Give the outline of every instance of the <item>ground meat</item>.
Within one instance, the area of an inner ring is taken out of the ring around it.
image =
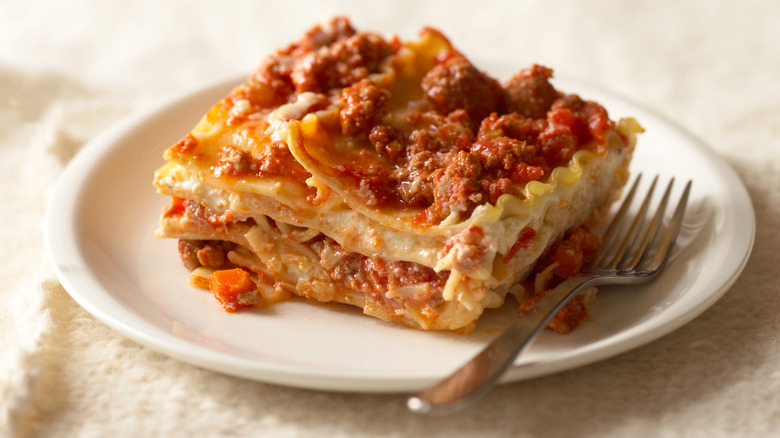
[[[254,175],[259,177],[274,176],[284,176],[303,181],[310,177],[309,173],[295,160],[284,142],[276,142],[269,145],[259,158],[255,158],[250,152],[229,146],[223,147],[220,151],[219,160],[210,167],[216,177],[226,175],[237,177],[248,175]]]
[[[307,54],[352,36],[356,33],[346,18],[338,17],[323,25],[318,25],[309,30],[300,41],[293,43],[286,48],[267,58],[253,74],[251,80],[239,87],[231,93],[228,100],[233,103],[239,100],[247,100],[256,108],[272,108],[289,102],[295,98],[296,86],[291,77],[297,60]]]
[[[522,196],[523,184],[547,178],[554,167],[566,165],[577,151],[583,147],[604,148],[590,142],[603,143],[606,132],[614,126],[603,107],[573,95],[562,95],[551,85],[552,70],[538,65],[520,71],[503,86],[481,71],[455,50],[443,50],[433,55],[434,66],[422,77],[418,97],[413,93],[391,98],[395,85],[386,90],[369,79],[401,46],[397,38],[386,40],[376,34],[356,32],[346,18],[337,18],[325,25],[314,27],[299,41],[269,57],[246,84],[239,87],[228,98],[228,103],[236,104],[240,99],[248,100],[252,111],[296,101],[301,92],[314,92],[322,96],[322,104],[340,104],[338,127],[328,122],[327,129],[346,138],[346,145],[358,145],[359,154],[334,167],[349,182],[350,191],[372,208],[418,208],[426,210],[415,218],[419,223],[437,223],[452,214],[462,218],[483,202],[495,203],[504,194]],[[302,180],[310,176],[282,144],[276,144],[264,152],[244,151],[227,147],[213,169],[215,175],[289,176]],[[186,139],[178,146],[182,151],[195,148],[196,142]],[[397,106],[408,96],[410,100],[406,109]]]
[[[506,194],[513,194],[519,197],[521,196],[518,189],[516,189],[511,179],[507,178],[500,178],[497,180],[491,180],[483,177],[479,182],[482,191],[486,196],[486,200],[492,204],[496,203],[501,195]]]
[[[196,240],[179,239],[178,244],[178,251],[183,265],[188,269],[192,270],[200,266],[200,261],[198,260],[197,253],[203,246],[204,241]]]
[[[229,228],[233,226],[235,222],[233,215],[229,210],[222,213],[218,213],[193,200],[185,199],[183,202],[183,206],[189,219],[197,223],[202,226],[208,226],[221,233],[227,232]]]
[[[482,202],[483,198],[477,178],[481,170],[479,159],[474,155],[460,150],[449,164],[443,169],[438,169],[430,175],[434,185],[434,212],[438,217],[443,219],[454,213],[457,217],[465,213],[470,213],[474,207]]]
[[[358,189],[355,193],[369,206],[373,207],[378,205],[396,207],[400,207],[400,200],[396,195],[395,189],[392,180],[385,169],[378,165],[374,166],[357,166],[350,164],[337,165],[334,169],[340,173],[342,177],[348,178],[356,183]],[[369,151],[365,150],[363,152],[369,153]]]
[[[228,175],[235,176],[251,172],[254,166],[251,153],[231,146],[225,146],[219,151],[220,159],[216,164],[212,166],[212,171],[216,177],[220,177],[224,175]]]
[[[518,194],[519,184],[541,179],[551,169],[532,143],[546,125],[516,114],[498,117],[496,113],[486,118],[481,125],[476,141],[469,126],[469,119],[464,110],[457,110],[445,116],[432,112],[411,112],[406,120],[414,129],[407,140],[405,149],[407,160],[392,173],[399,198],[407,205],[417,207],[431,206],[431,212],[425,217],[429,220],[442,220],[455,211],[458,215],[471,212],[478,203],[486,201],[494,203],[504,193]],[[510,138],[506,134],[528,139],[528,141]]]
[[[317,25],[308,31],[300,41],[292,47],[299,53],[305,53],[313,51],[325,46],[328,46],[340,40],[353,36],[356,32],[346,17],[336,17],[324,25]]]
[[[295,87],[290,77],[290,63],[285,58],[271,57],[262,63],[260,67],[256,70],[253,76],[254,81],[250,82],[250,86],[245,90],[238,88],[244,92],[236,97],[246,99],[254,106],[261,108],[272,108],[287,103],[294,97]]]
[[[537,143],[541,154],[552,167],[564,165],[569,161],[578,149],[579,143],[576,136],[572,133],[571,129],[568,125],[554,124],[550,124],[540,136]]]
[[[216,268],[224,267],[227,262],[227,253],[237,245],[231,242],[215,240],[199,240],[179,239],[178,244],[178,250],[183,264],[186,268],[191,270],[201,266]]]
[[[555,245],[549,252],[551,255],[551,261],[559,263],[554,271],[555,275],[561,279],[566,279],[579,273],[583,265],[592,261],[601,246],[601,241],[598,235],[583,227],[579,227],[567,233],[565,239]]]
[[[525,183],[546,179],[555,167],[567,165],[577,150],[613,126],[604,109],[600,105],[567,95],[559,98],[552,103],[542,118],[533,118],[516,112],[502,115],[494,113],[481,120],[476,138],[471,132],[468,114],[463,110],[454,111],[445,116],[436,112],[410,112],[406,119],[407,136],[403,146],[403,154],[394,160],[395,169],[391,173],[394,189],[401,204],[430,210],[418,218],[433,224],[454,213],[460,217],[469,214],[478,204],[486,202],[495,203],[503,193],[522,197],[521,189]],[[398,130],[390,130],[395,136],[376,134],[378,152],[392,138],[397,138]]]
[[[478,139],[486,139],[498,137],[505,137],[526,142],[531,144],[535,144],[539,136],[546,128],[548,123],[546,119],[535,119],[516,113],[502,115],[492,114],[482,120],[477,135]]]
[[[468,116],[465,111],[459,110],[444,116],[434,112],[412,112],[406,117],[410,132],[405,140],[396,130],[391,131],[393,136],[386,139],[394,139],[389,142],[379,142],[378,147],[389,145],[402,148],[397,152],[399,165],[391,174],[396,188],[397,194],[404,204],[414,207],[427,207],[435,201],[434,192],[435,183],[431,177],[433,172],[444,168],[454,160],[459,150],[469,148],[473,137]],[[378,134],[377,139],[383,140]]]
[[[345,105],[339,113],[342,134],[352,136],[367,134],[371,133],[374,127],[381,122],[382,118],[386,112],[386,108],[390,93],[367,80],[364,80],[343,90],[341,98]]]
[[[261,177],[272,175],[284,175],[302,181],[308,179],[311,175],[294,159],[287,146],[284,142],[275,142],[269,148],[262,157],[255,165],[255,174]]]
[[[468,150],[474,137],[469,116],[463,109],[451,112],[445,116],[432,111],[422,112],[411,111],[406,118],[406,122],[409,126],[410,133],[407,142],[406,155],[409,159],[420,152],[429,151],[436,151],[449,152],[455,150]]]
[[[369,136],[369,140],[380,155],[384,155],[393,161],[397,160],[400,156],[405,147],[405,143],[402,136],[393,128],[387,125],[378,125],[373,127]]]
[[[453,267],[461,272],[469,273],[483,266],[484,258],[489,252],[489,248],[485,247],[484,234],[482,229],[476,226],[471,226],[450,239],[443,248],[441,256],[448,255],[453,255]]]
[[[579,145],[583,145],[593,140],[600,142],[604,142],[604,135],[607,130],[614,128],[614,122],[610,120],[606,109],[598,103],[591,101],[586,101],[575,95],[567,95],[555,101],[548,116],[551,123],[569,126],[573,135],[577,137],[577,141]]]
[[[473,120],[477,122],[501,106],[504,99],[504,91],[496,80],[481,72],[462,55],[455,54],[432,68],[423,79],[422,86],[427,101],[440,113],[447,114],[458,109],[464,109]]]
[[[563,309],[561,309],[554,319],[549,323],[548,327],[555,332],[562,334],[567,334],[576,328],[579,324],[588,314],[588,309],[586,303],[586,297],[583,295],[578,295],[569,301]]]
[[[395,50],[380,36],[368,33],[358,33],[346,39],[340,40],[329,46],[307,54],[297,61],[290,76],[297,92],[311,91],[325,93],[335,88],[342,88],[347,87],[366,78],[369,74],[377,72],[382,61]]]
[[[213,268],[218,268],[224,265],[227,260],[226,250],[220,245],[215,245],[207,244],[197,252],[197,258],[201,265]]]
[[[508,112],[516,112],[524,116],[536,119],[544,118],[555,100],[561,96],[549,82],[553,73],[551,69],[536,64],[531,67],[521,70],[506,83],[507,102]]]
[[[532,180],[538,180],[541,176],[549,173],[550,168],[543,156],[538,155],[536,146],[525,142],[507,137],[482,138],[473,144],[471,151],[489,173],[499,178],[508,178],[517,183],[526,183]]]
[[[429,284],[436,289],[442,289],[449,275],[449,270],[437,273],[431,268],[413,262],[401,261],[387,261],[376,257],[370,258],[357,253],[345,253],[337,243],[327,239],[323,244],[320,254],[321,258],[326,246],[328,251],[342,255],[335,264],[324,259],[320,262],[334,280],[341,282],[349,288],[370,294],[382,296],[389,290],[404,286],[420,284]]]
[[[592,261],[601,246],[601,240],[599,236],[587,228],[583,226],[571,230],[565,234],[564,238],[552,245],[538,262],[535,271],[540,272],[554,263],[558,264],[553,271],[558,283],[580,272],[581,267]]]
[[[442,166],[438,163],[443,160],[442,154],[436,154],[429,151],[424,151],[413,156],[406,164],[406,165],[395,170],[392,176],[395,181],[398,181],[397,190],[399,196],[405,204],[414,207],[425,207],[430,205],[434,200],[434,184],[430,177],[433,172]]]

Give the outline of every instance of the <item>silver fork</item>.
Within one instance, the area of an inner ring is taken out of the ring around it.
[[[598,285],[645,283],[653,279],[662,269],[668,260],[681,227],[692,183],[688,181],[673,214],[666,227],[662,230],[664,216],[674,181],[670,180],[656,212],[646,225],[646,217],[658,178],[655,177],[634,219],[626,218],[641,178],[641,173],[636,179],[620,208],[605,233],[601,250],[597,254],[593,262],[583,268],[582,273],[564,281],[536,303],[532,311],[517,320],[489,345],[467,363],[443,380],[409,398],[406,404],[410,410],[420,413],[448,413],[468,406],[490,390],[519,354],[549,323],[558,312],[573,298],[586,288]]]

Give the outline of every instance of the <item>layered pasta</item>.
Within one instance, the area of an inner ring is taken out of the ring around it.
[[[172,198],[162,215],[158,237],[179,239],[178,250],[194,284],[211,290],[227,311],[270,304],[296,296],[323,302],[347,303],[361,308],[365,314],[419,329],[470,332],[485,309],[501,306],[511,292],[525,311],[555,283],[576,273],[598,248],[598,237],[582,224],[599,218],[620,193],[640,128],[634,119],[611,120],[602,105],[555,89],[550,68],[536,65],[523,69],[503,83],[477,68],[438,31],[425,27],[414,42],[355,30],[346,18],[338,18],[310,30],[298,41],[269,56],[251,76],[212,108],[191,131],[163,154],[168,163],[154,173],[157,191]],[[563,332],[572,329],[587,311],[581,299],[563,310],[552,326]]]

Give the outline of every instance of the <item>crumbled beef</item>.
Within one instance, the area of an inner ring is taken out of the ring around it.
[[[410,158],[418,153],[425,151],[439,151],[448,152],[452,150],[467,150],[472,142],[474,135],[470,125],[470,120],[467,113],[463,109],[454,111],[444,116],[433,111],[421,112],[412,111],[407,116],[406,121],[409,125],[410,133],[407,143],[406,156]]]
[[[532,180],[538,180],[540,176],[548,174],[549,168],[544,158],[537,153],[537,148],[523,141],[512,139],[508,137],[494,137],[496,138],[481,139],[475,142],[472,147],[471,152],[477,157],[488,173],[494,175],[498,178],[507,178],[517,183],[525,183]]]
[[[224,267],[227,262],[227,253],[236,246],[233,242],[214,240],[199,240],[179,239],[178,244],[178,249],[183,265],[188,269],[192,270],[201,266],[216,268]]]
[[[201,265],[212,268],[218,268],[224,265],[227,260],[227,256],[225,248],[221,245],[217,244],[207,244],[197,252],[197,258]]]
[[[577,141],[579,145],[583,145],[593,140],[601,143],[605,140],[604,135],[606,130],[614,128],[614,122],[610,120],[606,109],[602,106],[595,102],[583,100],[578,95],[565,95],[554,102],[548,117],[551,123],[565,125],[569,126],[573,135],[577,137]]]
[[[437,170],[430,176],[434,183],[434,209],[438,216],[443,219],[452,214],[459,216],[464,213],[469,213],[478,204],[482,202],[483,198],[477,178],[481,171],[481,167],[478,158],[474,155],[460,150],[445,168]]]
[[[406,164],[406,165],[395,170],[392,176],[398,182],[397,189],[398,194],[404,203],[413,207],[424,207],[430,205],[434,200],[434,196],[433,189],[434,185],[431,179],[431,174],[441,167],[442,155],[433,153],[429,151],[423,151],[413,156]]]
[[[225,175],[235,176],[254,175],[260,177],[281,175],[303,181],[311,175],[293,157],[287,146],[284,142],[275,142],[268,145],[264,152],[259,158],[255,158],[250,152],[230,146],[223,147],[220,151],[219,160],[211,166],[212,173],[218,177]]]
[[[505,137],[533,144],[537,141],[539,135],[544,131],[548,124],[547,119],[535,119],[516,113],[502,115],[492,114],[481,121],[477,136],[480,139],[485,139],[499,137]]]
[[[614,127],[603,107],[574,95],[562,95],[551,85],[552,69],[537,65],[523,69],[503,85],[481,71],[453,48],[431,54],[434,65],[422,77],[419,88],[405,91],[403,96],[390,95],[408,78],[404,69],[395,72],[400,81],[388,87],[374,76],[402,46],[397,38],[385,39],[373,33],[356,32],[346,18],[337,18],[326,24],[312,28],[303,38],[268,58],[248,83],[237,88],[227,100],[234,105],[241,99],[247,99],[252,111],[297,101],[301,92],[314,92],[323,97],[319,105],[339,106],[338,124],[328,120],[326,130],[335,129],[347,145],[358,145],[359,155],[348,159],[333,168],[350,181],[350,191],[372,208],[413,208],[426,209],[415,220],[434,223],[452,215],[462,218],[483,202],[495,203],[502,194],[521,196],[524,183],[545,179],[555,167],[566,165],[577,150],[588,147],[600,152],[608,130]],[[303,180],[311,176],[290,154],[286,146],[274,144],[268,150],[247,152],[226,147],[219,161],[211,167],[215,174],[270,176],[284,175]],[[191,148],[185,141],[180,148]],[[407,108],[400,106],[408,99]]]
[[[501,106],[504,99],[504,91],[498,81],[479,71],[474,65],[461,55],[454,54],[432,68],[423,79],[422,86],[427,101],[438,111],[443,114],[447,114],[458,109],[464,109],[472,119],[477,122]]]
[[[369,136],[369,140],[380,155],[384,155],[393,161],[397,160],[400,156],[405,146],[405,143],[402,136],[393,128],[387,125],[375,125]]]
[[[570,126],[558,124],[550,124],[539,137],[538,144],[541,154],[551,163],[553,167],[563,165],[570,160],[578,148],[578,144],[577,137],[573,134]]]
[[[524,116],[537,119],[545,117],[547,112],[560,94],[549,81],[554,73],[551,69],[537,65],[533,66],[522,70],[512,77],[506,84],[507,102],[508,112],[516,112]]]
[[[358,33],[348,38],[337,41],[331,45],[306,54],[296,62],[290,76],[297,92],[311,91],[325,93],[335,88],[342,88],[347,87],[366,78],[369,74],[377,72],[383,60],[393,53],[393,48],[380,36],[368,33]]]
[[[294,49],[301,53],[305,53],[316,50],[322,47],[330,45],[340,40],[353,36],[356,32],[346,17],[337,17],[324,25],[317,25],[310,29],[298,43],[294,45]]]
[[[230,146],[225,146],[219,151],[220,159],[213,167],[213,172],[216,177],[227,175],[236,176],[236,175],[249,173],[253,171],[254,164],[252,155],[247,151]]]
[[[200,261],[198,260],[197,253],[203,246],[204,241],[196,240],[179,239],[178,244],[178,251],[183,265],[188,269],[192,270],[200,266]]]
[[[485,245],[484,233],[482,229],[476,226],[470,226],[450,239],[442,250],[442,255],[449,254],[453,256],[453,267],[461,272],[467,273],[472,272],[479,268],[483,265],[485,256],[489,253],[489,249]]]
[[[437,272],[430,268],[416,263],[405,261],[389,261],[376,257],[367,257],[358,253],[347,253],[336,243],[327,238],[321,247],[321,258],[324,250],[340,254],[338,261],[333,265],[323,259],[322,264],[329,272],[330,276],[335,280],[341,282],[349,288],[371,294],[383,296],[388,290],[404,286],[423,284],[429,284],[434,288],[439,289],[443,287],[449,275],[449,271]]]
[[[385,113],[387,103],[390,93],[367,80],[364,80],[354,85],[344,89],[341,98],[344,102],[344,106],[339,114],[342,131],[343,135],[354,136],[368,134],[372,131],[375,126],[380,123]]]

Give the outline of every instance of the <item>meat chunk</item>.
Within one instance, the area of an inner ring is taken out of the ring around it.
[[[388,91],[381,88],[369,81],[364,80],[356,84],[343,90],[341,99],[344,101],[344,106],[339,114],[342,133],[350,136],[370,133],[375,126],[380,123],[386,111],[386,106],[390,95]]]
[[[483,230],[476,226],[470,226],[450,239],[442,250],[443,254],[448,254],[453,256],[453,265],[458,271],[466,273],[472,272],[482,266],[485,256],[489,253],[489,249],[485,246]]]
[[[199,259],[198,261],[197,253],[203,246],[203,241],[195,240],[179,239],[178,244],[178,250],[182,263],[186,268],[191,270],[195,269],[201,265]]]
[[[377,35],[369,33],[358,33],[346,39],[340,40],[331,45],[307,54],[297,61],[291,73],[291,78],[297,92],[313,91],[326,94],[330,89],[347,87],[364,79],[370,74],[378,71],[382,61],[393,53],[393,49],[384,39]]]
[[[207,244],[196,253],[199,263],[204,266],[214,268],[218,268],[224,265],[227,261],[226,249],[220,244],[216,243],[217,244]]]
[[[404,261],[390,261],[375,257],[367,257],[358,253],[348,252],[330,239],[326,239],[322,244],[315,247],[320,253],[322,266],[328,270],[331,277],[353,289],[376,295],[383,295],[389,290],[405,286],[421,284],[428,284],[437,289],[442,287],[449,275],[449,271],[437,272],[430,268],[416,263]],[[333,262],[333,255],[338,258]]]
[[[545,118],[547,112],[560,94],[549,81],[554,73],[551,69],[537,65],[522,70],[510,79],[505,86],[507,94],[507,104],[509,112],[516,112],[524,116],[536,119]]]
[[[178,249],[183,265],[188,269],[192,270],[201,266],[216,268],[223,267],[228,262],[227,253],[237,246],[233,242],[214,240],[199,240],[179,239],[178,244]]]
[[[311,176],[298,162],[294,160],[285,142],[275,142],[267,146],[263,154],[256,158],[250,152],[230,146],[226,146],[221,149],[219,155],[219,160],[210,167],[216,177],[227,175],[234,176],[255,175],[261,177],[282,175],[302,181]]]
[[[504,136],[512,139],[519,140],[532,144],[536,143],[540,134],[544,131],[548,124],[547,119],[535,119],[516,113],[511,113],[503,115],[492,114],[481,121],[478,133],[478,139],[486,139]]]
[[[395,160],[399,158],[405,146],[404,138],[393,128],[387,125],[377,125],[370,131],[369,140],[379,154],[387,156],[391,160]]]
[[[434,183],[434,208],[439,217],[443,219],[452,214],[459,216],[472,210],[475,205],[481,202],[483,198],[477,178],[481,171],[481,167],[478,158],[474,155],[460,150],[446,168],[435,171],[431,176]]]
[[[331,21],[324,25],[316,25],[306,33],[299,43],[295,44],[295,48],[299,52],[308,52],[316,50],[322,47],[328,46],[340,40],[353,36],[356,32],[346,17],[334,17]]]
[[[458,109],[464,109],[473,120],[478,121],[497,109],[502,104],[504,97],[504,91],[496,80],[481,72],[462,55],[455,55],[436,65],[427,73],[422,82],[422,86],[426,99],[438,111],[443,114],[447,114]]]

